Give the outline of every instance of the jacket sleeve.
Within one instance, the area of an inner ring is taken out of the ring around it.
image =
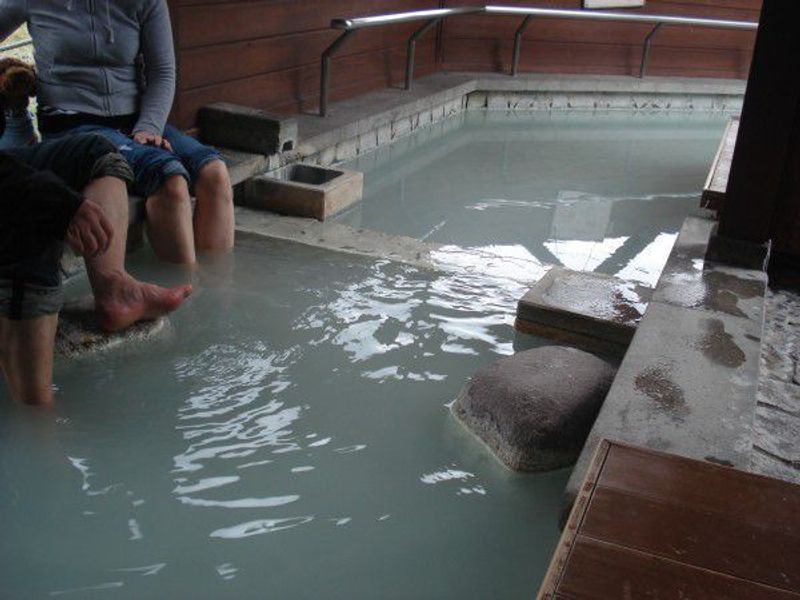
[[[13,239],[18,243],[24,244],[25,248],[16,248],[17,252],[37,252],[55,240],[63,239],[70,223],[83,200],[82,195],[73,190],[54,174],[48,171],[35,171],[9,154],[0,152],[0,239],[5,240]]]
[[[0,42],[3,42],[27,20],[27,0],[0,0]]]
[[[133,131],[162,135],[174,99],[176,78],[175,56],[170,18],[166,0],[153,0],[148,2],[141,16],[141,43],[146,83],[146,88],[142,95],[139,111],[139,117]]]

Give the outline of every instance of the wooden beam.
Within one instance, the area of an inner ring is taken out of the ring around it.
[[[790,158],[793,145],[797,142],[798,131],[795,125],[800,109],[800,37],[796,28],[800,20],[800,2],[781,0],[764,0],[756,42],[741,119],[738,139],[733,158],[724,207],[720,219],[719,235],[733,239],[763,244],[774,237],[777,215],[786,213],[784,204],[791,201],[791,195],[786,194],[784,180],[796,166],[791,164]]]

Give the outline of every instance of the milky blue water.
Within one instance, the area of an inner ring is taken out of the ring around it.
[[[722,115],[675,113],[557,111],[549,112],[469,111],[347,163],[348,167],[365,172],[364,201],[337,219],[341,222],[442,244],[454,244],[473,249],[484,248],[547,265],[559,265],[582,271],[594,271],[655,285],[685,216],[699,205],[700,194],[727,120]]]
[[[533,597],[558,537],[557,523],[567,472],[534,475],[510,473],[452,419],[447,409],[469,376],[491,360],[543,342],[515,334],[511,325],[517,300],[526,291],[524,271],[506,279],[459,272],[435,272],[288,243],[240,236],[232,259],[204,265],[193,277],[197,293],[172,317],[169,331],[158,339],[83,360],[56,361],[57,402],[51,411],[17,408],[0,389],[0,598],[437,599],[512,599]],[[340,221],[456,247],[488,248],[493,255],[612,273],[646,282],[657,276],[685,212],[694,206],[723,124],[721,118],[472,114],[431,128],[353,163],[366,171],[365,201]],[[129,258],[132,271],[142,278],[167,284],[186,280],[184,271],[159,264],[144,250]]]
[[[0,598],[431,598],[527,598],[536,590],[558,535],[556,523],[567,472],[527,476],[508,472],[454,422],[446,407],[476,368],[513,351],[512,313],[521,290],[515,286],[427,272],[392,263],[372,261],[289,243],[240,239],[232,264],[203,267],[196,280],[197,292],[172,319],[173,332],[166,339],[83,361],[59,360],[56,371],[57,401],[54,411],[19,409],[0,393]],[[181,273],[140,254],[131,259],[136,274],[165,283],[182,280]]]

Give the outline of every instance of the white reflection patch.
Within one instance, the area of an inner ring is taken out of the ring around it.
[[[267,533],[271,533],[296,527],[310,522],[315,518],[312,516],[304,516],[302,517],[296,517],[280,519],[266,519],[251,521],[230,527],[216,530],[211,533],[209,537],[225,539],[239,539]]]
[[[465,481],[476,476],[472,473],[455,469],[448,469],[424,475],[420,479],[423,483],[432,485],[442,482],[456,480]]]
[[[281,496],[261,498],[247,498],[231,500],[221,500],[219,501],[182,497],[178,498],[181,503],[194,506],[211,507],[236,508],[265,508],[281,506],[297,501],[301,496],[296,495],[289,495],[285,496]]]

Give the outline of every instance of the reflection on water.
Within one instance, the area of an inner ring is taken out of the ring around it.
[[[514,350],[513,311],[524,284],[451,270],[437,274],[383,261],[374,262],[285,243],[241,239],[228,287],[200,274],[197,292],[173,319],[175,337],[169,342],[110,354],[97,360],[58,364],[59,398],[54,414],[21,411],[3,399],[0,420],[0,575],[11,596],[256,598],[387,598],[385,590],[406,589],[410,571],[418,575],[414,598],[487,598],[502,580],[513,598],[531,593],[557,538],[556,520],[566,473],[526,476],[509,473],[450,418],[447,407],[468,377],[485,362]],[[138,274],[165,282],[181,276],[141,255],[132,265]]]
[[[654,286],[670,250],[657,241],[677,232],[688,212],[699,206],[700,192],[726,122],[724,116],[629,112],[529,112],[471,111],[350,162],[347,166],[365,172],[364,202],[336,219],[347,224],[444,244],[466,264],[484,262],[474,257],[495,248],[518,249],[506,264],[506,275],[519,278],[521,272],[536,273],[537,267],[559,265],[578,270],[624,276]],[[484,269],[484,273],[496,270],[503,261]]]

